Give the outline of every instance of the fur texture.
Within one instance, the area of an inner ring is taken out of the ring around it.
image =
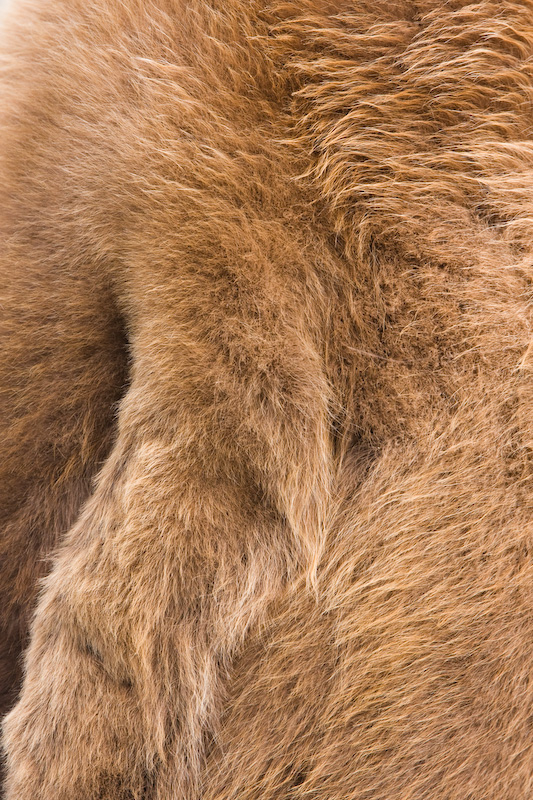
[[[524,800],[533,795],[533,580],[531,287],[533,279],[533,1],[289,0],[13,0],[3,19],[1,90],[1,175],[0,457],[3,700],[6,711],[17,690],[17,664],[41,580],[20,697],[4,723],[8,800]]]

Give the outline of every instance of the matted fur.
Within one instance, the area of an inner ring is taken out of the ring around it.
[[[11,0],[2,28],[0,188],[1,216],[0,461],[3,703],[6,711],[17,692],[19,656],[42,577],[19,700],[5,720],[6,800],[524,800],[533,796],[533,577],[531,288],[533,279],[533,1],[300,0],[266,3],[251,0]]]

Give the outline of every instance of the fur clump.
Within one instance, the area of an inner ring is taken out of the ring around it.
[[[531,319],[533,188],[533,3],[528,1],[292,0],[13,0],[3,18],[0,108],[1,297],[0,338],[1,699],[6,716],[6,800],[467,800],[526,800],[533,792],[533,633],[532,374]],[[28,641],[22,681],[19,654]]]

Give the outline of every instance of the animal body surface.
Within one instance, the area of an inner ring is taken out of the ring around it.
[[[2,18],[0,90],[0,489],[1,671],[7,800],[526,800],[533,795],[533,577],[531,288],[533,279],[533,2],[525,1],[345,0],[12,0]]]

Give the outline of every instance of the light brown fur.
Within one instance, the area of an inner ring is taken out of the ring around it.
[[[4,722],[8,800],[505,800],[524,800],[533,794],[533,581],[531,284],[533,280],[533,2],[291,0],[269,4],[239,0],[12,0],[2,28],[0,195],[1,209],[0,490],[4,708],[17,692],[17,666],[40,578],[44,577],[33,621],[20,698]]]

